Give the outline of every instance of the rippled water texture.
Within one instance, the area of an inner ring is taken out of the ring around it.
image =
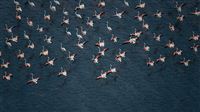
[[[23,9],[21,22],[15,21],[15,6],[12,0],[0,0],[0,48],[2,55],[0,58],[12,62],[8,69],[0,69],[0,77],[2,77],[5,70],[13,74],[12,80],[8,81],[0,79],[0,112],[200,112],[200,56],[199,52],[195,53],[190,49],[194,42],[189,42],[188,39],[192,34],[193,30],[196,34],[200,34],[200,17],[189,14],[198,7],[200,11],[200,0],[178,0],[179,3],[186,3],[181,13],[186,16],[184,22],[181,23],[176,20],[178,13],[176,9],[174,0],[141,0],[147,3],[145,9],[135,9],[136,4],[138,4],[139,0],[127,0],[131,7],[126,7],[122,0],[106,0],[106,7],[101,9],[96,6],[99,1],[95,0],[85,0],[81,1],[85,4],[86,9],[77,12],[83,15],[83,20],[77,18],[74,13],[74,9],[78,4],[79,0],[59,0],[62,6],[57,6],[57,11],[54,13],[49,10],[49,0],[34,0],[36,7],[32,9],[26,2],[26,0],[19,0]],[[99,64],[94,64],[91,60],[92,56],[98,52],[98,48],[94,46],[100,36],[105,42],[105,46],[109,49],[104,57],[101,58]],[[5,44],[5,38],[11,35],[5,31],[5,24],[16,26],[13,30],[14,35],[19,35],[19,42],[14,44],[10,49]],[[82,50],[75,46],[77,42],[76,32],[75,28],[83,25],[83,29],[87,30],[87,34],[83,39],[89,41]],[[121,43],[129,38],[129,34],[133,32],[135,28],[144,32],[136,45],[121,45]],[[163,48],[170,38],[173,40],[178,48],[183,49],[183,55],[178,57],[172,57],[170,53],[174,50]],[[63,6],[69,13],[70,24],[68,26],[72,34],[68,39],[64,27],[60,25],[63,16],[62,12]],[[43,46],[49,50],[49,57],[56,58],[54,66],[43,66],[47,58],[38,56]],[[95,80],[102,70],[108,70],[110,64],[117,68],[118,72],[110,75],[104,80]],[[152,67],[147,67],[146,62],[149,57],[156,59],[161,54],[165,55],[167,58],[165,63],[159,63]],[[142,23],[133,18],[139,12],[148,14],[144,18],[146,23],[150,24],[150,30],[146,31],[142,28]],[[17,59],[16,55],[19,49],[23,51],[27,60],[32,64],[31,68],[27,69],[23,67],[23,61]],[[72,62],[66,59],[67,53],[61,52],[60,47],[61,41],[67,50],[77,54],[76,60]],[[35,49],[31,50],[26,48],[28,41],[22,37],[25,29],[30,35],[31,40],[35,43]],[[26,85],[26,81],[30,79],[30,73],[33,73],[42,79],[38,81],[38,85]],[[127,53],[121,64],[114,59],[120,48]],[[70,70],[69,75],[65,78],[56,76],[62,66]],[[184,57],[191,59],[191,63],[189,67],[185,67],[177,63]],[[105,14],[100,21],[93,17],[94,10],[101,11],[105,11]],[[52,22],[49,23],[43,20],[43,11],[47,9],[47,13],[52,15]],[[126,10],[121,20],[113,16],[117,7],[119,11]],[[45,34],[53,36],[53,44],[48,44],[43,41]],[[158,19],[152,16],[158,9],[164,13],[162,19]],[[88,16],[94,20],[94,27],[90,28],[85,24]],[[161,42],[158,42],[153,39],[153,33],[162,34]],[[33,28],[27,26],[26,21],[26,17],[32,18],[34,24]],[[170,32],[168,28],[168,23],[173,23],[177,29],[175,32]],[[148,44],[151,48],[150,52],[143,52],[143,42]],[[119,37],[117,44],[110,41],[112,33]],[[36,30],[38,24],[46,29],[44,33],[38,33]],[[110,34],[106,28],[106,21],[108,21],[113,30]]]

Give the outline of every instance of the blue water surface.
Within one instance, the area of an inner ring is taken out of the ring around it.
[[[200,7],[200,0],[176,0],[180,3],[185,3],[182,12],[178,13],[176,9],[174,0],[141,0],[146,3],[145,9],[135,9],[136,6],[140,0],[128,0],[130,7],[125,6],[122,0],[106,0],[106,8],[97,8],[98,0],[82,0],[86,8],[77,12],[83,15],[83,19],[77,18],[74,13],[74,9],[78,4],[79,0],[59,0],[62,6],[57,6],[57,12],[51,12],[49,8],[49,0],[33,0],[37,7],[33,8],[28,5],[26,0],[19,0],[23,10],[22,15],[22,19],[19,23],[15,19],[15,6],[12,0],[0,0],[0,49],[2,53],[1,59],[12,62],[8,69],[0,69],[1,78],[6,70],[14,75],[10,81],[0,79],[0,112],[200,112],[200,56],[199,52],[195,53],[190,49],[194,42],[189,42],[188,40],[192,33],[200,34],[200,17],[191,15],[191,12]],[[99,40],[99,36],[104,40],[108,49],[105,56],[101,58],[99,64],[94,64],[91,60],[92,56],[98,52],[98,48],[94,44]],[[14,44],[10,49],[5,44],[5,38],[12,36],[5,31],[5,24],[12,26],[16,26],[13,30],[14,35],[19,35],[19,42]],[[80,49],[74,45],[77,43],[76,28],[82,26],[87,30],[87,34],[83,39],[88,41],[84,49]],[[133,32],[135,28],[144,32],[136,45],[121,45],[121,43],[129,38],[129,34]],[[60,25],[63,16],[62,12],[63,6],[69,13],[70,25],[67,26],[73,35],[69,38],[65,33],[65,27]],[[183,55],[178,57],[170,56],[173,50],[164,48],[169,39],[173,40],[178,48],[183,49]],[[47,58],[38,56],[43,46],[49,50],[49,57],[56,58],[54,66],[43,66]],[[102,70],[106,71],[111,64],[117,68],[118,72],[109,76],[104,80],[95,80]],[[149,56],[153,59],[158,58],[160,54],[167,56],[166,63],[159,63],[152,67],[146,66],[146,62]],[[146,31],[142,28],[142,23],[133,18],[139,12],[148,14],[144,18],[146,23],[150,24],[150,30]],[[17,59],[16,55],[19,49],[23,51],[27,60],[33,65],[28,69],[23,67],[24,61]],[[74,62],[67,60],[67,53],[61,52],[60,47],[61,41],[67,50],[77,54],[76,58]],[[32,50],[25,48],[29,41],[23,38],[24,29],[30,36],[31,40],[35,43],[36,48]],[[41,78],[36,86],[27,85],[26,81],[30,79],[30,72]],[[115,61],[115,56],[118,52],[120,48],[128,53],[121,63]],[[65,78],[56,76],[62,66],[69,70],[69,75]],[[177,63],[184,57],[192,60],[190,66],[186,67]],[[94,10],[101,11],[105,11],[105,15],[103,15],[101,21],[94,18]],[[126,11],[121,20],[113,16],[117,7],[119,11],[125,10]],[[52,22],[47,22],[43,20],[43,14],[45,9],[52,17]],[[43,41],[45,34],[53,36],[53,44],[48,44]],[[94,21],[94,27],[90,28],[85,24],[88,16]],[[163,11],[163,18],[159,19],[152,16],[158,10]],[[26,25],[26,17],[31,18],[35,24],[32,28]],[[175,20],[179,13],[185,15],[185,20],[181,23]],[[162,34],[161,42],[158,42],[153,39],[153,33]],[[168,28],[168,23],[173,23],[177,29],[175,32],[170,32]],[[115,34],[119,39],[118,43],[110,42],[111,34]],[[151,48],[150,52],[143,51],[143,44],[145,41]],[[36,30],[38,24],[46,29],[44,33],[38,33]],[[106,28],[106,21],[108,21],[113,30],[112,32],[108,32]]]

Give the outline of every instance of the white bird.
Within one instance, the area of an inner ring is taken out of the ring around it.
[[[29,0],[28,0],[28,4],[32,7],[35,7],[35,3]]]
[[[78,44],[77,42],[76,46],[82,49],[84,48],[84,44],[85,45],[87,41],[81,42],[80,41],[80,37],[78,40]]]
[[[139,20],[137,21],[143,21],[143,17],[147,14],[140,14],[139,10],[137,16],[134,17],[137,19]]]
[[[108,30],[108,31],[112,31],[112,28],[108,25],[108,21],[107,20],[106,26]]]
[[[107,72],[107,74],[112,73],[116,73],[117,71],[117,70],[114,66],[114,69],[110,63],[110,68]]]
[[[16,5],[16,11],[18,12],[22,12],[22,9],[20,5]]]
[[[175,32],[175,26],[170,23],[169,24],[169,30],[173,32],[174,30]]]
[[[169,40],[165,47],[170,48],[174,48],[175,46],[174,42],[170,40]]]
[[[157,34],[153,33],[154,36],[153,37],[156,41],[160,41],[161,35],[162,34],[160,34],[156,36],[156,35]]]
[[[8,40],[12,40],[10,41],[17,43],[18,42],[18,38],[20,37],[16,36],[13,36],[13,32],[11,35],[11,38]]]
[[[87,31],[85,29],[84,31],[82,26],[80,28],[81,30],[81,34],[85,36],[87,33]]]
[[[179,5],[177,1],[176,3],[176,8],[178,12],[182,12],[182,8],[185,4],[184,3],[180,4]]]
[[[51,59],[48,57],[47,56],[47,60],[45,64],[46,65],[48,65],[53,66],[54,64],[55,58]]]
[[[95,26],[94,25],[94,24],[93,20],[90,20],[89,16],[87,19],[87,23],[86,24],[91,27]]]
[[[27,22],[28,26],[32,27],[33,25],[33,21],[27,17]]]
[[[139,4],[137,4],[135,8],[145,8],[145,4],[146,5],[144,1],[143,4],[141,0],[140,0]]]
[[[162,12],[158,10],[157,11],[154,15],[154,16],[158,18],[162,18]]]
[[[106,12],[100,12],[98,15],[95,9],[94,14],[95,12],[94,16],[98,19],[100,20],[102,15]]]
[[[115,57],[115,60],[119,62],[122,62],[122,58],[125,58],[126,52],[124,51],[122,52],[120,48],[119,51],[119,55],[118,53]]]
[[[139,38],[143,32],[141,31],[137,31],[136,27],[134,33],[129,34],[132,36],[138,37]]]
[[[150,59],[152,58],[148,58],[148,61],[146,62],[147,66],[153,67],[155,62],[152,60]]]
[[[62,69],[64,68],[62,66],[61,69],[59,73],[58,72],[58,76],[65,76],[65,78],[68,74],[66,69]]]
[[[44,28],[39,26],[40,25],[38,25],[36,30],[41,33],[42,32],[44,31]]]
[[[125,58],[126,52],[121,50],[120,48],[119,50],[119,56]]]
[[[107,72],[103,72],[103,71],[102,69],[100,76],[97,77],[96,80],[101,79],[106,79],[107,77]]]
[[[144,48],[143,46],[144,51],[150,51],[150,47],[148,45],[147,46],[145,42],[144,44]]]
[[[127,6],[129,6],[129,3],[125,0],[124,0],[124,4]]]
[[[92,59],[93,63],[97,63],[95,64],[99,63],[99,58],[102,56],[100,55],[95,55],[97,56],[93,55],[92,54]]]
[[[118,40],[118,37],[113,34],[112,33],[111,42],[112,40],[115,44]]]
[[[198,47],[199,49],[200,45],[196,45],[195,42],[191,48],[194,52],[198,52]]]
[[[28,43],[27,48],[34,49],[35,47],[34,43],[29,40],[29,45]]]
[[[9,80],[7,81],[11,80],[11,77],[14,76],[10,73],[4,72],[3,79],[5,80]]]
[[[22,19],[21,15],[17,12],[16,13],[16,17],[15,15],[16,20],[20,21]]]
[[[69,37],[70,36],[72,35],[68,28],[66,26],[66,31],[65,31]]]
[[[81,19],[82,19],[82,16],[81,15],[76,12],[78,11],[75,11],[76,18],[77,17]]]
[[[99,49],[98,54],[101,56],[105,56],[105,52],[109,49],[108,48],[104,48],[102,51],[100,47],[97,48]]]
[[[63,20],[61,23],[61,25],[65,25],[64,24],[68,25],[69,23],[69,18],[66,18],[64,15]]]
[[[190,59],[186,60],[184,57],[182,61],[180,61],[180,64],[182,64],[187,67],[189,66],[189,62],[191,62],[191,60]]]
[[[142,27],[146,29],[147,30],[149,30],[149,24],[145,23],[143,19],[143,22]]]
[[[12,43],[10,42],[8,38],[7,37],[5,43],[8,47],[12,47]]]
[[[5,23],[5,28],[8,33],[12,33],[12,28],[13,30],[14,26],[8,27],[7,23],[6,25]]]
[[[25,30],[24,33],[24,38],[26,39],[30,39],[30,37],[26,32]]]
[[[51,20],[51,15],[46,15],[46,10],[44,10],[44,18],[43,16],[44,20],[49,20],[47,21]]]
[[[62,43],[60,43],[60,47],[61,51],[66,52],[66,48],[63,47]]]
[[[24,66],[28,68],[32,67],[31,66],[31,64],[29,62],[28,64],[25,58],[24,61]]]
[[[105,1],[100,0],[97,6],[100,8],[106,7],[105,6]]]
[[[10,64],[10,62],[6,62],[5,64],[4,59],[2,59],[2,64],[0,64],[1,68],[8,68]]]
[[[58,0],[54,0],[54,3],[58,5],[61,5],[59,1]]]
[[[99,40],[95,45],[99,47],[104,47],[105,45],[104,39],[103,41],[101,41],[101,37],[99,37]]]
[[[17,6],[21,5],[20,4],[18,1],[14,0],[14,4]]]
[[[195,12],[194,10],[191,14],[198,16],[200,16],[200,9],[199,11],[196,7]]]
[[[49,38],[46,34],[45,37],[44,42],[45,40],[48,44],[52,44],[52,37],[50,35]]]
[[[66,16],[68,16],[69,13],[68,12],[67,10],[66,12],[64,7],[63,10],[63,14]]]
[[[31,80],[29,80],[28,79],[27,84],[38,84],[38,80],[41,78],[38,77],[34,78],[33,75],[35,74],[31,73]]]
[[[18,59],[23,59],[25,57],[25,53],[23,51],[19,50],[17,56]]]
[[[40,56],[48,56],[48,52],[49,54],[48,49],[44,49],[44,46],[42,46],[42,51],[40,52]]]
[[[80,39],[84,38],[83,37],[82,35],[78,34],[78,28],[76,28],[76,36]]]
[[[116,54],[115,59],[117,62],[122,62],[122,57],[118,55],[117,56]]]
[[[51,11],[54,12],[56,11],[56,7],[53,5],[52,4],[51,0],[50,2],[50,6],[49,6]]]
[[[124,14],[125,11],[117,12],[117,8],[116,7],[115,15],[113,16],[119,17],[117,18],[121,19],[123,14]]]
[[[174,56],[178,56],[182,55],[182,52],[184,52],[180,49],[176,48],[176,50],[171,54]]]
[[[185,16],[184,15],[180,15],[177,17],[177,21],[178,20],[181,22],[183,22]]]
[[[69,53],[69,54],[67,58],[71,61],[74,61],[75,59],[76,54],[71,54],[70,50]]]
[[[193,32],[191,33],[193,33],[191,37],[190,36],[189,41],[193,40],[194,41],[198,41],[200,37],[200,35],[196,34]]]
[[[164,63],[166,59],[166,57],[161,55],[160,56],[156,61],[157,62],[163,62]]]
[[[82,9],[80,10],[85,9],[85,5],[82,3],[81,5],[81,0],[79,1],[79,5],[75,8],[75,10]]]

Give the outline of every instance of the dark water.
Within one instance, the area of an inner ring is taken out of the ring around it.
[[[143,0],[146,4],[146,9],[133,9],[139,0],[128,0],[131,7],[126,7],[121,0],[106,0],[106,7],[102,9],[96,8],[97,0],[84,0],[86,9],[78,12],[83,15],[83,20],[76,18],[74,14],[74,9],[78,2],[77,0],[58,0],[62,3],[61,7],[57,6],[57,12],[53,13],[49,10],[49,0],[35,0],[36,8],[31,8],[26,2],[26,0],[20,0],[23,10],[21,23],[15,20],[15,7],[12,0],[0,0],[0,49],[3,54],[0,58],[11,62],[9,69],[0,69],[1,77],[5,70],[13,74],[12,81],[0,80],[0,112],[200,112],[200,56],[199,52],[195,54],[189,47],[194,44],[187,39],[192,35],[192,31],[199,35],[200,31],[200,17],[189,14],[200,6],[200,0],[177,0],[182,3],[186,3],[181,14],[184,14],[186,17],[183,23],[177,22],[176,18],[178,14],[175,8],[175,2],[172,0]],[[150,26],[150,30],[145,32],[142,36],[137,45],[128,45],[122,46],[120,43],[128,39],[129,34],[136,28],[142,31],[141,23],[134,19],[133,16],[137,15],[137,10],[147,14],[145,20]],[[98,37],[102,37],[106,42],[106,46],[109,50],[104,57],[100,59],[100,63],[96,65],[91,61],[92,55],[97,53],[98,49],[93,45],[98,41]],[[11,35],[4,30],[4,24],[17,26],[13,30],[14,35],[20,35],[19,42],[15,44],[9,49],[5,44],[5,38]],[[76,32],[75,28],[81,26],[88,31],[84,39],[88,41],[83,51],[74,46],[77,42]],[[63,26],[59,26],[63,16],[61,11],[64,6],[69,13],[70,23],[68,27],[72,34],[71,38],[66,38],[65,30]],[[55,66],[42,66],[46,59],[46,57],[38,57],[43,45],[48,48],[50,57],[56,57]],[[173,50],[165,49],[163,46],[167,43],[170,38],[175,42],[176,46],[183,50],[183,56],[177,57],[169,56]],[[101,70],[107,70],[110,64],[118,68],[118,73],[111,75],[105,80],[94,80],[99,75]],[[94,22],[94,28],[89,28],[84,24],[88,17],[92,17],[95,9],[99,12],[102,10],[106,12],[100,21],[93,18]],[[151,68],[146,66],[146,59],[150,57],[155,60],[160,54],[167,55],[166,63],[160,63]],[[25,51],[25,56],[32,65],[30,69],[23,68],[23,61],[18,60],[16,56],[19,49]],[[61,41],[66,49],[74,53],[78,53],[75,61],[71,62],[66,59],[67,54],[60,51],[60,45]],[[23,31],[25,30],[31,35],[31,39],[36,45],[35,49],[31,50],[26,48],[28,41],[23,38]],[[26,85],[26,81],[30,79],[31,72],[35,74],[41,78],[37,85],[32,86]],[[113,29],[112,33],[120,38],[118,43],[110,43],[111,34],[106,30],[106,20]],[[126,58],[120,63],[116,62],[114,58],[117,53],[119,48],[127,52]],[[61,66],[68,68],[70,71],[69,76],[66,78],[55,76],[59,71]],[[191,64],[188,68],[176,63],[184,57],[188,58],[192,60]],[[115,8],[122,10],[128,11],[121,19],[111,16],[115,13]],[[47,10],[47,13],[52,15],[53,20],[50,24],[43,20],[43,10]],[[46,44],[43,40],[45,34],[54,36],[52,44]],[[164,13],[162,19],[157,19],[151,15],[158,9]],[[32,18],[34,23],[34,29],[27,26],[26,21],[26,17]],[[174,33],[169,31],[168,26],[169,22],[174,23],[177,29]],[[162,34],[161,42],[156,42],[153,38],[153,33]],[[45,28],[45,33],[39,33],[35,30],[38,23]],[[145,42],[151,47],[151,51],[147,53],[143,51],[143,43]]]

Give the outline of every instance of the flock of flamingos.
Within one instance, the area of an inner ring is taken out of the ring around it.
[[[75,46],[81,49],[85,49],[87,42],[84,38],[87,34],[87,30],[94,27],[96,22],[101,20],[107,13],[102,10],[106,7],[106,1],[101,0],[96,3],[98,9],[103,11],[98,12],[94,9],[94,15],[91,17],[87,17],[87,21],[84,22],[86,26],[84,30],[83,27],[76,28],[76,34],[71,34],[69,27],[70,23],[69,13],[64,7],[62,12],[63,18],[59,24],[65,28],[65,35],[69,37],[73,36],[77,37],[77,42]],[[149,24],[144,20],[147,16],[151,16],[156,19],[161,19],[165,17],[161,11],[158,10],[151,15],[139,12],[139,10],[137,15],[133,15],[133,19],[141,23],[142,31],[136,29],[132,32],[130,32],[130,36],[125,41],[121,42],[119,40],[120,38],[113,34],[113,32],[108,20],[105,24],[105,28],[111,35],[109,44],[111,42],[129,46],[136,45],[140,39],[143,34],[151,28]],[[29,32],[25,31],[22,37],[16,34],[12,34],[16,27],[10,23],[6,23],[5,26],[5,32],[11,36],[5,39],[5,45],[7,46],[7,50],[12,47],[21,39],[27,40],[27,45],[25,49],[29,49],[32,50],[36,47],[34,42],[31,38]],[[17,22],[26,22],[27,26],[40,33],[47,31],[40,25],[36,25],[33,20],[29,17],[24,17],[27,19],[23,19],[21,15],[22,15],[24,9],[22,9],[22,4],[18,1],[14,0],[14,4],[16,8],[16,13],[15,18]],[[105,48],[105,41],[99,37],[99,41],[93,44],[99,50],[95,55],[91,56],[91,60],[94,64],[98,64],[101,58],[103,58],[106,54],[106,52],[109,52],[109,48]],[[58,8],[63,4],[58,0],[53,0],[49,2],[49,9],[44,10],[44,14],[42,20],[49,24],[52,20],[52,14],[57,11],[58,13]],[[5,60],[1,58],[1,62],[0,65],[1,69],[5,71],[3,75],[3,80],[11,80],[14,75],[6,70],[13,64],[9,60]],[[177,57],[183,54],[183,50],[175,45],[175,42],[172,40],[170,38],[164,47],[167,49],[172,49],[171,55]],[[44,66],[54,66],[56,58],[49,57],[49,50],[43,46],[40,53],[37,55],[42,57],[46,57],[46,62],[44,62]],[[181,13],[183,8],[188,4],[178,2],[174,2],[174,8],[176,8],[178,14],[174,19],[181,23],[184,22],[185,16]],[[198,32],[191,32],[191,36],[188,37],[188,41],[193,42],[193,46],[191,46],[191,50],[197,52],[200,45],[196,44],[200,37]],[[108,76],[117,72],[117,68],[110,65],[109,69],[100,71],[100,76],[96,75],[96,79],[106,79]],[[28,69],[32,67],[32,64],[27,61],[26,54],[23,50],[17,49],[18,52],[16,56],[20,61],[24,62],[24,67]],[[156,64],[163,63],[166,61],[166,56],[161,54],[157,59],[152,59],[149,57],[146,62],[146,66],[152,67]],[[76,7],[74,9],[74,16],[79,19],[83,19],[81,11],[86,9],[84,2],[80,0]],[[60,52],[67,52],[66,59],[72,61],[76,60],[78,53],[73,53],[72,51],[68,51],[63,45],[64,44],[60,43]],[[135,6],[131,6],[128,1],[129,0],[124,0],[121,5],[123,5],[126,7],[135,8],[135,10],[142,9],[146,8],[146,3],[140,0]],[[117,62],[123,62],[126,55],[126,51],[119,49],[119,52],[114,57]],[[33,73],[29,73],[30,75],[30,80],[27,81],[27,84],[33,85],[37,84],[40,77]],[[118,11],[117,9],[112,15],[119,19],[125,18],[126,14],[125,10]],[[58,71],[57,76],[67,77],[69,72],[65,67],[59,67],[62,68]],[[179,63],[186,67],[190,65],[191,59],[181,58]],[[35,8],[40,7],[36,5],[35,0],[28,0],[25,5],[28,5],[29,8]],[[200,11],[196,7],[189,15],[197,18],[197,20],[200,15]],[[45,33],[43,41],[47,43],[45,44],[51,45],[53,41],[51,36],[46,35]],[[162,34],[158,34],[154,33],[152,37],[155,41],[160,42],[162,39]],[[169,23],[168,28],[170,32],[175,32],[176,28],[173,23]],[[150,46],[146,43],[144,43],[143,48],[144,52],[150,52],[151,50]],[[5,55],[4,52],[0,51],[0,56]]]

